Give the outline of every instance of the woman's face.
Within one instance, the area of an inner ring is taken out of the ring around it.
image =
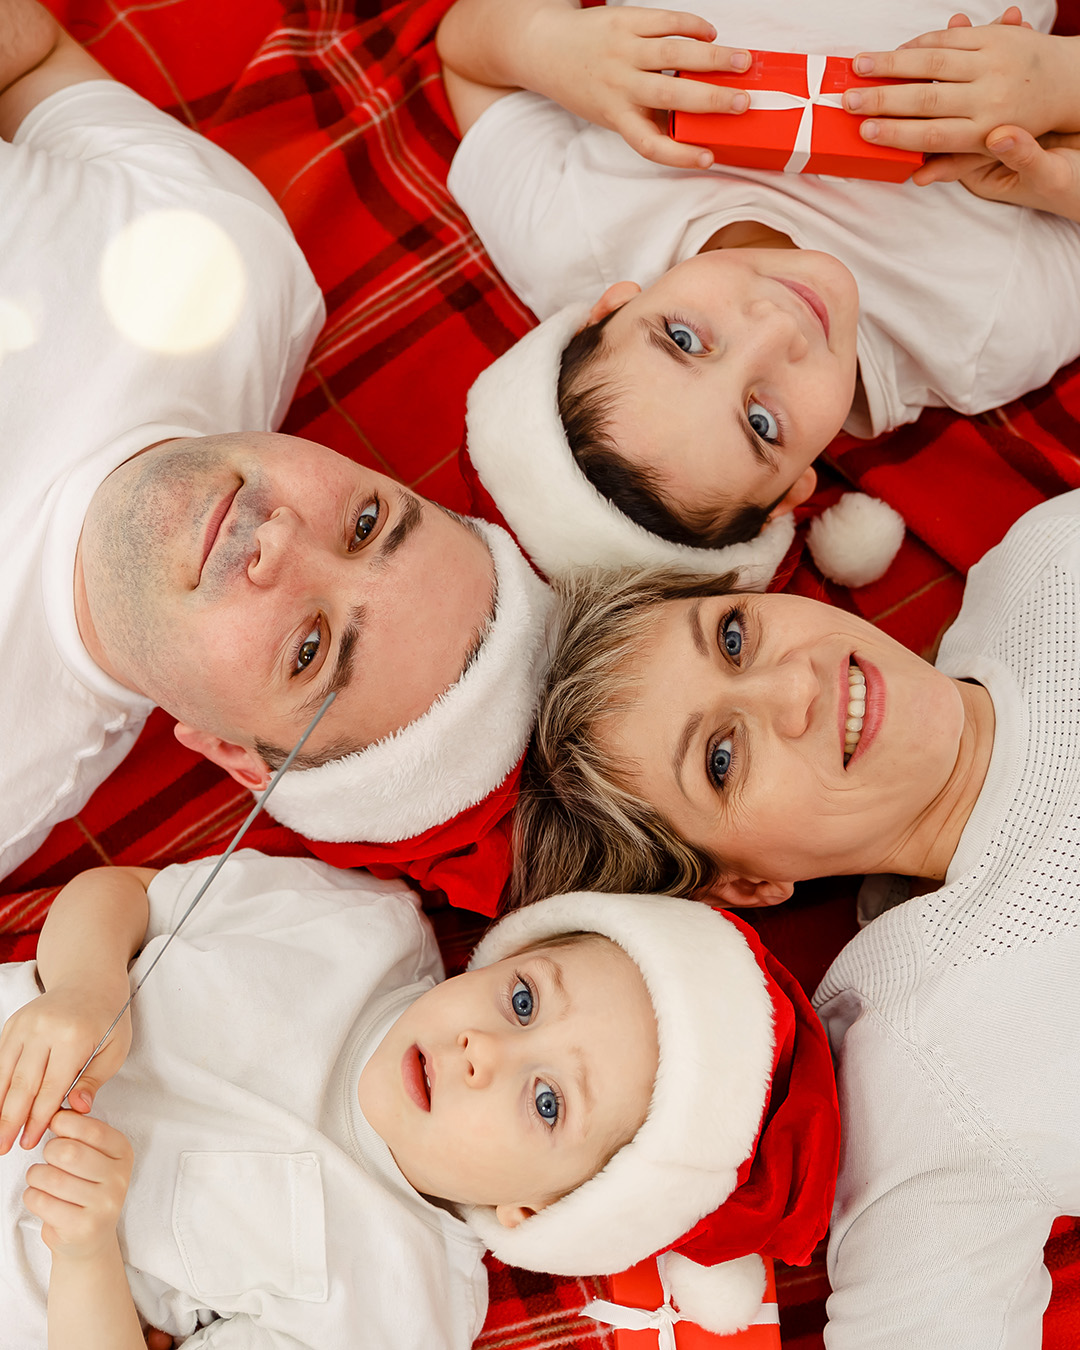
[[[788,595],[728,596],[669,602],[656,609],[656,623],[628,674],[638,681],[633,707],[611,719],[600,734],[626,773],[627,785],[655,807],[684,839],[720,860],[725,876],[785,884],[817,876],[901,869],[915,842],[932,834],[952,809],[964,760],[965,704],[958,684],[865,621],[823,603]],[[762,903],[762,895],[743,887],[742,903]],[[785,898],[787,891],[764,896],[765,903]]]

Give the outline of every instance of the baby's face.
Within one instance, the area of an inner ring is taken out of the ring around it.
[[[496,1206],[499,1219],[509,1227],[591,1177],[616,1149],[633,1137],[646,1115],[658,1063],[656,1027],[650,999],[637,966],[620,948],[604,939],[589,939],[567,946],[532,951],[441,983],[412,1004],[389,1031],[360,1076],[359,1101],[367,1120],[386,1142],[407,1181],[421,1193],[456,1202]]]
[[[643,292],[622,282],[607,294],[616,301],[633,294],[605,327],[603,352],[593,372],[615,386],[615,407],[605,426],[624,458],[657,472],[659,489],[678,517],[692,520],[715,502],[718,525],[741,505],[794,507],[814,489],[811,463],[839,431],[850,410],[856,386],[858,294],[852,273],[832,255],[804,249],[726,249],[703,252],[676,266]],[[606,312],[602,301],[593,314]]]

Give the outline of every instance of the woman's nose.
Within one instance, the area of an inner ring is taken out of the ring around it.
[[[762,681],[762,695],[767,704],[773,726],[783,736],[793,739],[803,735],[811,724],[813,708],[821,692],[820,682],[807,654],[792,654],[777,662],[766,671],[759,671]]]

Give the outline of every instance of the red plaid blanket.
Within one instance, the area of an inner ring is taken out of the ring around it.
[[[281,203],[327,297],[328,318],[284,428],[374,465],[454,508],[468,505],[457,462],[466,389],[479,371],[530,327],[532,319],[494,270],[444,185],[456,140],[431,39],[449,0],[243,0],[224,8],[213,0],[159,0],[150,6],[113,0],[50,0],[61,21],[119,78],[232,152],[262,178]],[[910,531],[899,558],[882,582],[853,593],[823,583],[796,545],[784,584],[858,611],[925,655],[958,609],[965,571],[1030,504],[1080,483],[1080,368],[1074,364],[1047,387],[1003,410],[974,420],[931,410],[914,425],[869,443],[838,438],[810,513],[852,484],[887,499],[904,514]],[[58,887],[79,870],[105,862],[160,865],[221,850],[248,808],[249,799],[230,779],[174,742],[168,717],[154,714],[133,753],[77,818],[57,828],[37,855],[4,883],[0,897],[0,958],[31,957],[38,928]],[[577,1315],[584,1303],[602,1292],[598,1280],[556,1281],[492,1265],[490,1315],[480,1346],[611,1348],[611,1337]],[[810,989],[853,929],[852,885],[826,882],[805,886],[795,901],[759,921],[766,939]],[[1057,1225],[1046,1252],[1056,1281],[1043,1344],[1062,1348],[1080,1344],[1080,1239],[1071,1219]],[[783,1341],[787,1350],[817,1350],[827,1286],[820,1258],[807,1270],[779,1272]],[[465,952],[478,927],[469,915],[443,908],[435,915],[451,965]],[[265,821],[251,834],[252,845],[276,853],[300,850],[297,838]],[[1062,0],[1061,32],[1080,30],[1080,0]]]

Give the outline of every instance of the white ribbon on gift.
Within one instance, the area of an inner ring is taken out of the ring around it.
[[[756,91],[750,94],[749,110],[773,111],[803,109],[792,153],[784,167],[785,172],[802,173],[810,157],[813,127],[813,111],[815,106],[843,109],[842,94],[822,94],[821,90],[827,59],[824,55],[808,55],[806,71],[808,95],[803,96],[781,91]]]
[[[652,1329],[658,1333],[658,1350],[677,1350],[674,1327],[678,1322],[691,1320],[682,1316],[672,1305],[666,1273],[665,1254],[656,1258],[664,1303],[653,1311],[614,1303],[606,1300],[593,1300],[582,1309],[582,1315],[607,1324],[618,1330],[641,1331]],[[748,1325],[779,1325],[778,1305],[774,1303],[762,1304],[757,1314]]]

